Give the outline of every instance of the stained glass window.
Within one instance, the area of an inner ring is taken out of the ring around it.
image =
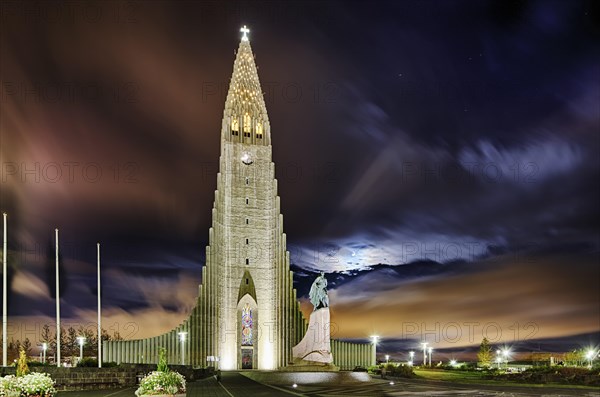
[[[249,306],[249,304],[246,304],[242,311],[242,346],[253,346],[252,338],[253,340],[253,324],[252,311]]]
[[[251,117],[247,112],[244,116],[243,120],[244,122],[243,128],[244,132],[248,132],[248,134],[251,130],[252,125],[251,118]]]

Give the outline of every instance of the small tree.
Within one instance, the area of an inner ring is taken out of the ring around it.
[[[27,363],[27,356],[24,348],[21,346],[19,353],[19,357],[16,370],[16,376],[19,377],[27,375],[29,373],[29,369]]]
[[[159,350],[159,359],[157,367],[157,371],[162,372],[169,372],[169,369],[167,364],[166,355],[166,349],[161,347]]]
[[[491,365],[492,361],[492,349],[487,338],[484,337],[481,343],[479,351],[477,355],[478,359],[478,361],[481,366],[488,367]]]

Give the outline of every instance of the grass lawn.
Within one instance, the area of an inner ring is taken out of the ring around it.
[[[508,381],[485,379],[486,373],[482,371],[466,371],[452,370],[452,371],[436,369],[413,369],[418,378],[439,381],[445,381],[455,383],[490,385],[507,385],[528,387],[576,388],[598,390],[598,387],[567,384],[548,383],[544,384],[528,383]]]
[[[431,380],[448,381],[460,383],[470,383],[475,381],[480,383],[483,382],[490,382],[491,380],[484,379],[485,373],[473,371],[461,371],[455,370],[449,371],[445,370],[425,369],[427,370],[419,369],[414,369],[414,372],[418,377]],[[491,381],[496,383],[495,381]]]

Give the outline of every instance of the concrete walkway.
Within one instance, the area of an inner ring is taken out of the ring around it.
[[[268,377],[260,383],[249,378],[238,372],[223,372],[221,382],[217,382],[216,378],[212,377],[188,384],[187,397],[264,397],[268,396],[279,397],[302,396],[327,397],[359,396],[363,397],[392,396],[471,396],[475,397],[502,396],[507,397],[556,396],[573,396],[600,397],[600,391],[588,388],[584,389],[548,387],[497,385],[472,385],[414,379],[393,380],[394,384],[390,384],[390,380],[373,379],[369,382],[350,384],[323,384],[317,385],[299,384],[296,389],[290,385],[278,384],[268,385]],[[70,392],[59,392],[59,397],[134,397],[135,388]]]

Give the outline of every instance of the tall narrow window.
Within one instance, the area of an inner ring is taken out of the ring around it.
[[[258,123],[256,127],[256,133],[257,139],[262,139],[263,133],[263,127],[261,123]]]
[[[249,204],[249,200],[250,199],[246,198],[246,204]]]
[[[246,265],[247,265],[251,264],[250,263],[248,258],[247,257],[245,261]]]
[[[232,135],[238,135],[239,133],[239,119],[238,121],[237,117],[233,117],[231,125]]]
[[[253,324],[252,311],[250,308],[247,302],[242,311],[241,317],[242,329],[242,346],[252,346],[253,342]]]
[[[249,185],[249,179],[247,176],[245,179],[246,185]]]
[[[247,217],[245,221],[247,225],[249,224],[249,220]]]
[[[249,244],[249,239],[245,239],[246,246],[247,245]]]
[[[252,125],[251,126],[252,121],[250,116],[247,112],[244,116],[243,121],[243,129],[244,133],[250,133]]]

